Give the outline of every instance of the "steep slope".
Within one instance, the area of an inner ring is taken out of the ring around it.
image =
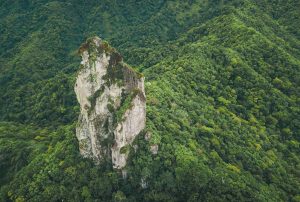
[[[19,124],[12,123],[6,122],[1,122],[0,125],[0,186],[4,185],[4,184],[9,182],[17,173],[20,170],[25,166],[29,164],[38,154],[45,151],[49,142],[48,131],[44,129],[42,130],[32,126],[27,126]]]
[[[88,39],[86,43],[82,44],[79,50],[82,56],[81,68],[76,79],[75,88],[76,95],[81,108],[76,133],[79,143],[80,152],[85,157],[95,160],[98,164],[107,159],[111,160],[114,168],[122,169],[125,165],[128,157],[129,148],[136,137],[145,128],[146,112],[146,101],[144,87],[144,77],[123,62],[122,56],[113,48],[96,36]]]
[[[148,125],[161,137],[160,144],[161,149],[159,157],[163,161],[164,169],[153,169],[158,162],[154,160],[146,166],[152,171],[152,175],[147,178],[154,187],[160,186],[163,191],[153,195],[149,193],[149,199],[154,200],[159,195],[166,197],[165,193],[172,192],[172,188],[162,188],[172,179],[178,183],[181,196],[173,192],[177,199],[183,200],[195,197],[199,200],[245,200],[245,196],[251,201],[267,201],[290,200],[298,191],[299,183],[297,179],[299,162],[298,153],[299,115],[297,95],[299,91],[299,61],[290,56],[282,57],[282,64],[278,64],[280,60],[268,59],[270,57],[278,58],[285,53],[278,46],[271,44],[262,34],[255,31],[233,15],[220,17],[196,29],[191,30],[178,44],[177,55],[167,59],[144,72],[147,78],[146,89],[148,96]],[[152,181],[153,177],[159,179],[168,174],[160,172],[173,166],[176,178],[169,177],[163,182]],[[136,173],[142,167],[138,159],[133,166],[139,168],[132,172]],[[192,170],[195,166],[200,172],[185,173],[184,170]],[[208,36],[198,37],[200,33],[207,33]],[[252,51],[255,58],[251,60]],[[284,102],[289,107],[283,107]],[[199,193],[199,186],[203,187]],[[166,157],[165,153],[172,154]],[[285,68],[279,69],[285,64]],[[250,188],[255,187],[256,191]],[[227,37],[228,41],[223,39]]]
[[[9,1],[2,1],[1,10],[2,17],[0,23],[1,30],[0,41],[2,45],[0,51],[0,83],[1,95],[0,99],[1,119],[23,123],[28,122],[45,125],[50,121],[52,123],[68,123],[74,119],[75,115],[71,106],[77,104],[72,91],[73,85],[66,73],[74,73],[75,69],[72,64],[76,57],[70,54],[72,50],[78,47],[80,37],[79,33],[83,31],[80,25],[80,17],[70,4],[55,1],[51,2],[43,1],[20,3],[24,1],[15,1],[12,3]],[[8,10],[12,11],[7,13]]]
[[[32,143],[19,146],[33,155],[18,167],[7,159],[19,159],[19,152],[1,153],[1,158],[6,160],[1,178],[5,180],[1,188],[1,200],[47,201],[52,200],[97,201],[299,201],[300,186],[299,173],[299,127],[300,123],[299,96],[300,43],[298,22],[299,18],[299,1],[248,0],[222,1],[161,1],[154,3],[147,1],[104,1],[100,4],[92,1],[88,4],[75,1],[59,4],[68,10],[53,9],[63,13],[74,14],[72,26],[61,27],[54,32],[67,29],[66,36],[76,34],[75,38],[61,37],[62,42],[66,44],[61,54],[52,59],[56,66],[43,76],[44,72],[38,73],[35,81],[21,72],[26,70],[25,63],[13,63],[14,58],[20,57],[19,50],[24,50],[31,62],[38,60],[45,61],[43,57],[36,58],[32,56],[39,50],[55,54],[57,45],[49,41],[32,53],[25,48],[26,34],[32,34],[34,29],[24,25],[24,32],[9,36],[18,38],[12,40],[6,36],[17,30],[18,25],[33,24],[34,16],[43,16],[36,26],[37,30],[51,13],[37,12],[33,9],[54,4],[43,0],[36,4],[29,3],[29,8],[16,2],[9,7],[8,1],[1,2],[1,45],[1,98],[1,119],[50,127],[47,137],[52,141],[46,141],[47,150],[26,150]],[[79,109],[73,90],[79,60],[71,54],[84,38],[95,34],[101,35],[120,51],[127,61],[142,71],[146,79],[147,111],[146,130],[132,143],[140,146],[136,150],[131,147],[126,166],[127,174],[123,179],[120,172],[115,170],[109,162],[95,167],[93,162],[80,157],[75,134],[75,124]],[[25,131],[33,139],[40,129],[36,128]],[[40,38],[46,40],[47,32],[56,30],[46,26]],[[24,23],[10,13],[33,16],[24,19]],[[5,132],[14,127],[14,123],[6,123]],[[30,66],[33,71],[42,68],[35,64]],[[11,133],[3,132],[6,141]],[[23,136],[22,125],[17,133]],[[12,169],[15,173],[3,178]],[[9,150],[3,142],[0,147]],[[33,35],[30,40],[40,40]],[[55,127],[67,123],[54,131]],[[28,41],[26,48],[33,44]]]

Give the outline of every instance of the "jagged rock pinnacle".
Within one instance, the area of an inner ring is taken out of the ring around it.
[[[78,123],[76,130],[76,135],[79,141],[79,146],[81,154],[85,157],[92,158],[98,163],[106,159],[111,159],[114,168],[123,168],[126,164],[128,155],[131,145],[135,138],[145,127],[146,105],[144,86],[144,77],[123,62],[122,56],[106,42],[97,37],[94,37],[87,40],[79,49],[82,59],[81,66],[77,78],[75,86],[75,90],[80,107],[80,113]]]

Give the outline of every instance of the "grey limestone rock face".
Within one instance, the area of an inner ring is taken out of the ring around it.
[[[81,66],[76,81],[74,89],[80,106],[80,113],[76,129],[76,133],[79,143],[80,153],[85,157],[93,159],[98,163],[105,159],[111,159],[114,168],[121,169],[126,165],[129,150],[132,143],[136,137],[145,127],[146,115],[146,101],[144,87],[144,77],[135,71],[124,62],[121,56],[115,49],[111,47],[104,41],[97,37],[89,38],[80,48],[79,51],[82,57]]]

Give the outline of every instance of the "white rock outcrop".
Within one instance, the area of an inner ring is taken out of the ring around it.
[[[107,159],[111,160],[114,168],[122,169],[125,166],[131,145],[135,138],[145,127],[146,113],[146,104],[144,86],[144,77],[135,71],[123,62],[121,55],[98,37],[90,38],[80,47],[79,51],[82,57],[81,67],[78,74],[75,86],[75,90],[80,107],[80,115],[76,129],[76,133],[79,143],[80,153],[85,157],[94,159],[98,163]]]

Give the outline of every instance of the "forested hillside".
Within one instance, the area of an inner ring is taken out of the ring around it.
[[[0,201],[194,201],[300,201],[300,6],[299,0],[219,0],[209,1],[205,0],[173,1],[120,0],[84,1],[76,0],[62,1],[40,0],[1,0],[0,5],[0,186]],[[132,147],[126,168],[128,175],[126,179],[108,163],[99,166],[80,156],[75,131],[79,108],[73,88],[80,63],[78,48],[87,38],[95,35],[100,36],[121,53],[126,62],[145,75],[145,82],[147,101],[147,119],[145,131],[137,137],[136,144],[140,147],[135,151]],[[153,155],[149,149],[154,145],[158,145],[158,153]],[[151,134],[151,140],[145,140],[145,134]]]

